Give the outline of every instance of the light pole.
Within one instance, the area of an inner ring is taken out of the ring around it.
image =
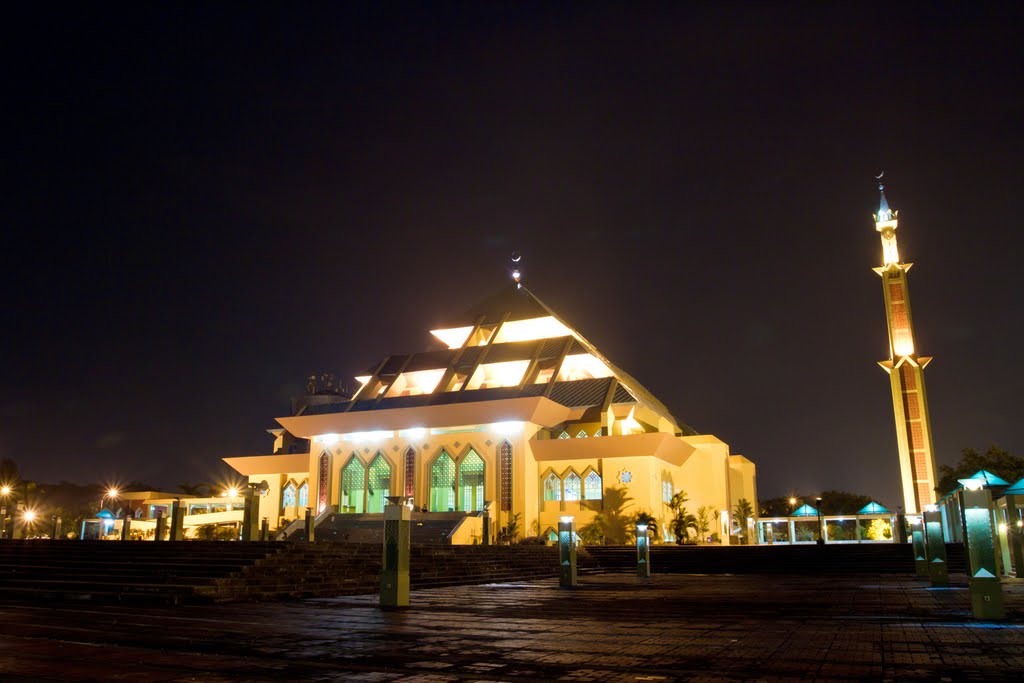
[[[820,496],[816,498],[817,507],[816,508],[818,520],[818,532],[817,545],[824,545],[825,541],[823,535],[821,508],[822,499]]]
[[[7,524],[8,500],[13,492],[13,488],[9,485],[5,484],[0,487],[0,516],[0,539],[6,539],[8,530]]]

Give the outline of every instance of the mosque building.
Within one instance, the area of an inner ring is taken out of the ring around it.
[[[563,516],[573,516],[578,529],[592,523],[597,515],[625,517],[644,511],[658,520],[660,541],[671,541],[672,495],[685,489],[690,513],[705,505],[714,511],[706,539],[721,543],[753,526],[753,520],[731,520],[737,504],[743,498],[757,511],[756,466],[713,435],[699,433],[677,420],[663,403],[614,363],[520,282],[517,270],[513,282],[432,331],[437,347],[416,353],[386,356],[355,378],[360,384],[353,396],[311,396],[297,403],[292,415],[276,418],[273,454],[224,458],[226,463],[263,491],[259,513],[273,529],[303,517],[308,507],[318,519],[366,519],[382,513],[388,496],[402,496],[415,511],[414,520],[434,517],[473,520],[477,531],[459,536],[453,523],[452,543],[482,541],[484,522],[491,540],[512,520],[518,523],[517,537],[552,534]]]

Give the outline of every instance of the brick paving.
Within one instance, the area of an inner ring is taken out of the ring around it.
[[[965,577],[954,575],[951,589],[934,590],[915,578],[867,574],[823,577],[655,575],[646,582],[625,574],[585,576],[576,590],[559,589],[555,580],[414,591],[410,610],[380,611],[374,595],[289,602],[153,608],[80,604],[0,604],[0,680],[7,681],[313,681],[407,682],[530,681],[937,680],[1024,680],[1024,580],[1003,583],[1010,619],[1000,623],[976,623],[970,617]]]

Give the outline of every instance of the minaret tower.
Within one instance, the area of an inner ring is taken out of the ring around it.
[[[889,337],[890,359],[878,363],[889,374],[893,401],[905,511],[909,514],[922,512],[925,507],[936,502],[936,469],[923,372],[932,358],[927,356],[918,356],[916,351],[907,278],[907,274],[913,264],[900,262],[896,241],[897,212],[890,210],[884,192],[884,186],[879,182],[880,204],[875,220],[876,229],[880,234],[882,247],[883,265],[874,269],[882,278]]]

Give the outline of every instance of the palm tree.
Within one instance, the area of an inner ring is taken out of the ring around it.
[[[699,533],[697,526],[697,521],[696,517],[688,512],[686,506],[680,506],[672,520],[670,526],[672,532],[676,538],[676,543],[682,545],[689,537],[689,530],[694,528],[694,531]]]
[[[738,500],[733,511],[733,525],[742,531],[742,538],[744,543],[749,543],[747,523],[747,519],[754,516],[753,508],[750,502],[745,497]]]
[[[648,532],[656,538],[659,536],[659,528],[657,519],[650,513],[641,511],[635,514],[633,518],[633,522],[634,526],[645,525],[647,526]]]
[[[628,494],[625,486],[606,488],[603,496],[602,511],[595,516],[591,523],[584,526],[579,532],[582,538],[603,538],[606,543],[616,545],[626,544],[633,535],[632,523],[633,517],[625,515],[624,510],[633,500]]]

